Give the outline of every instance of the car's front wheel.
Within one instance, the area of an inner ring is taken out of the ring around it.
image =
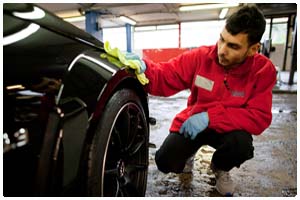
[[[92,142],[89,154],[88,173],[88,196],[144,196],[146,191],[148,162],[148,145],[149,135],[148,126],[144,110],[140,101],[140,99],[134,91],[129,89],[123,89],[117,91],[110,99],[107,104],[97,127],[95,135]]]

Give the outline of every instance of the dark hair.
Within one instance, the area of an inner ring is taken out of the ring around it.
[[[225,27],[228,32],[233,35],[235,35],[239,33],[244,33],[248,34],[248,41],[249,45],[256,44],[254,43],[260,42],[262,36],[265,30],[266,22],[263,13],[255,6],[244,6],[236,12],[229,17],[226,21],[226,25]]]

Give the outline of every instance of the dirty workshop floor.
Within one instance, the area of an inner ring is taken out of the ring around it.
[[[273,94],[273,118],[271,126],[260,136],[253,136],[254,140],[255,154],[253,159],[247,161],[239,168],[234,168],[231,172],[232,178],[236,185],[234,196],[239,197],[278,197],[295,196],[297,193],[297,137],[296,133],[297,129],[297,97],[296,93]],[[185,107],[188,92],[182,92],[170,98],[151,97],[149,98],[150,116],[155,117],[157,122],[150,130],[150,142],[155,144],[156,148],[151,148],[149,152],[149,163],[148,181],[146,195],[148,197],[171,197],[175,196],[188,197],[196,197],[211,196],[218,197],[219,195],[214,186],[215,179],[209,168],[210,160],[213,153],[214,149],[208,146],[204,146],[197,152],[194,163],[193,176],[179,176],[173,173],[165,174],[158,171],[154,161],[154,155],[168,133],[169,126],[175,114]]]

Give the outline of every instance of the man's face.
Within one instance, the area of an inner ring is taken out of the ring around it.
[[[256,44],[249,46],[248,41],[248,35],[244,33],[240,33],[236,35],[232,35],[224,28],[221,33],[220,35],[220,39],[218,41],[218,63],[226,68],[231,68],[241,63],[249,56],[254,55],[254,54],[258,49],[260,44]]]

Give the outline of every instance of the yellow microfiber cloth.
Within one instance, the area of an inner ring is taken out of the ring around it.
[[[105,58],[110,62],[115,65],[119,67],[121,67],[125,65],[125,67],[130,68],[134,70],[138,80],[139,80],[142,85],[148,84],[150,82],[142,71],[142,65],[141,61],[134,59],[127,58],[125,54],[121,52],[118,48],[113,48],[113,50],[110,46],[110,44],[107,40],[104,44],[104,49],[106,53],[102,53],[100,56],[101,58]]]

